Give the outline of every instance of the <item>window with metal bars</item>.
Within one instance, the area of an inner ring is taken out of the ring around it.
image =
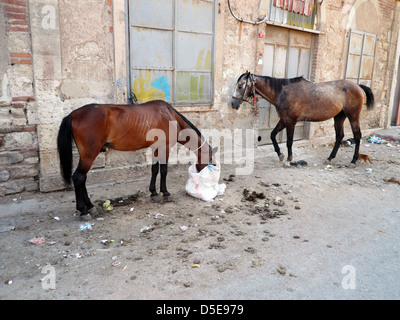
[[[348,52],[346,66],[345,79],[351,80],[357,83],[366,85],[371,87],[373,75],[377,39],[377,35],[355,30],[351,30],[349,36]]]
[[[158,99],[164,100],[176,105],[201,105],[213,103],[214,92],[213,85],[215,34],[215,0],[128,0],[129,14],[129,44],[130,84],[131,90],[140,102]]]
[[[316,30],[317,28],[317,15],[316,0],[269,0],[268,21],[274,23],[295,27],[303,29]]]

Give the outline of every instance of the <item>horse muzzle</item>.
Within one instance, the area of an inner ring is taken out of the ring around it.
[[[241,100],[235,97],[232,97],[231,104],[232,108],[238,110],[240,106],[241,101],[239,101]]]

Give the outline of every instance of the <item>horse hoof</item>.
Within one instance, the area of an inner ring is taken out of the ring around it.
[[[80,215],[80,219],[84,221],[89,221],[93,219],[92,215],[88,213],[84,214],[82,214]]]
[[[355,168],[356,166],[356,164],[354,163],[350,163],[348,167],[351,168]]]
[[[286,161],[283,166],[284,168],[288,168],[292,165],[290,165],[290,161]]]
[[[151,196],[151,202],[154,203],[159,203],[163,200],[161,198],[158,194],[154,196]]]
[[[163,196],[163,202],[174,202],[174,200],[172,196],[170,195],[165,195],[167,196]]]
[[[327,159],[328,160],[325,160],[324,164],[326,165],[331,164],[331,160]]]
[[[280,154],[279,156],[279,160],[282,162],[284,159],[285,158],[284,154]]]

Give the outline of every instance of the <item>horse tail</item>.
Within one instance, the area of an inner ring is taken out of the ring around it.
[[[73,136],[72,131],[72,116],[68,115],[63,119],[59,129],[57,140],[57,144],[60,163],[61,173],[64,180],[67,186],[71,185],[72,164],[73,160],[72,149],[72,140]]]
[[[359,84],[359,85],[364,91],[366,95],[367,101],[366,106],[367,104],[367,109],[370,110],[374,108],[374,104],[375,104],[374,100],[374,96],[371,89],[368,87],[364,85]]]

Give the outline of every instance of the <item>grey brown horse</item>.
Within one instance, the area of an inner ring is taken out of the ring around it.
[[[256,93],[275,106],[280,119],[278,123],[271,133],[271,138],[276,153],[282,162],[284,158],[276,139],[276,135],[286,127],[287,133],[288,162],[292,160],[292,148],[295,125],[299,121],[319,122],[334,118],[334,124],[336,135],[336,141],[332,151],[327,161],[328,162],[335,158],[339,147],[344,135],[343,125],[346,118],[349,120],[354,137],[355,145],[354,155],[350,166],[354,166],[358,158],[361,137],[360,122],[360,116],[365,100],[368,111],[374,107],[374,95],[369,87],[346,80],[342,80],[316,83],[309,81],[301,77],[286,79],[254,75],[247,71],[239,77],[234,95],[232,97],[232,108],[239,109],[241,103],[245,101],[254,104]],[[250,97],[253,101],[247,101]]]

